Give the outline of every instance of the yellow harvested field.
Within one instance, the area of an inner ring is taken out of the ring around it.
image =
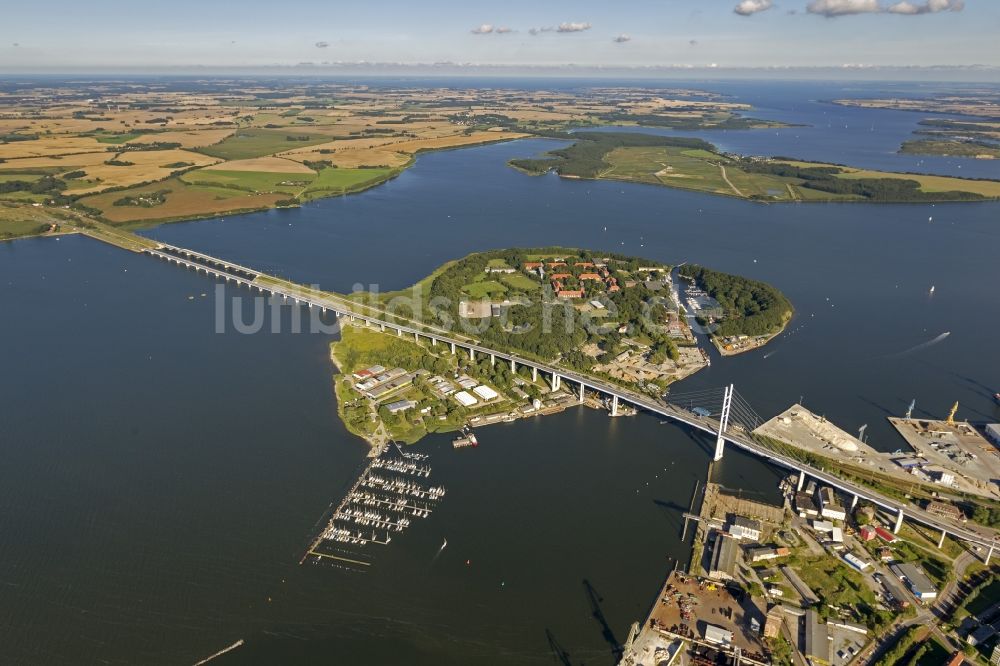
[[[522,138],[529,135],[514,132],[480,131],[468,135],[460,134],[450,136],[426,139],[416,139],[397,143],[393,145],[393,149],[402,152],[413,154],[423,150],[433,150],[472,145],[489,142]]]
[[[179,168],[166,168],[168,164],[183,162],[199,166],[205,166],[217,163],[217,159],[197,153],[177,149],[173,150],[143,151],[131,151],[121,154],[118,159],[122,161],[133,162],[134,166],[114,166],[102,162],[85,168],[86,175],[72,191],[76,194],[82,194],[102,191],[112,187],[124,187],[166,178]],[[107,159],[112,159],[114,153],[105,153]]]
[[[12,159],[26,157],[36,157],[99,151],[107,148],[107,144],[102,144],[90,137],[83,137],[55,136],[44,136],[36,140],[20,141],[0,145],[0,159]]]
[[[211,145],[219,142],[234,133],[235,129],[207,129],[205,130],[181,130],[142,135],[126,143],[129,144],[140,144],[157,142],[172,143],[180,143],[182,148],[194,148]]]
[[[205,170],[246,171],[281,173],[314,173],[313,171],[299,162],[279,157],[268,156],[257,158],[222,162],[209,166]]]
[[[328,161],[340,168],[356,168],[366,166],[380,166],[397,167],[406,164],[410,159],[409,155],[396,151],[389,147],[378,147],[376,148],[361,148],[337,149],[335,153],[303,152],[288,155],[288,159],[304,161],[316,161],[323,160]],[[337,144],[323,144],[327,146]]]
[[[93,152],[72,154],[59,157],[41,157],[14,159],[0,163],[0,171],[52,167],[68,170],[72,167],[78,167],[99,164],[109,159],[114,154],[107,152]]]
[[[928,192],[959,191],[973,192],[988,197],[1000,197],[1000,181],[974,180],[928,175],[904,174],[846,168],[840,178],[875,178],[896,177],[914,180],[919,182],[923,191]]]
[[[436,150],[474,145],[502,140],[520,138],[528,135],[517,133],[487,130],[475,132],[468,135],[461,133],[417,139],[397,138],[386,139],[337,141],[281,154],[282,156],[299,161],[308,160],[328,160],[337,166],[343,168],[355,168],[363,166],[381,166],[396,167],[406,164],[412,155],[424,150]],[[228,168],[224,165],[218,165],[219,169]],[[320,150],[330,150],[335,151],[324,153]]]

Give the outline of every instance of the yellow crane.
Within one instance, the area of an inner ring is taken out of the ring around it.
[[[957,400],[952,407],[947,417],[946,422],[949,425],[955,425],[954,417],[959,407],[959,403]]]

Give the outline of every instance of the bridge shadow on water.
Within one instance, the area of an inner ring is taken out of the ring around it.
[[[585,578],[582,583],[586,595],[591,608],[592,615],[601,628],[602,637],[609,646],[615,664],[619,661],[623,653],[623,647],[615,635],[613,630],[607,620],[601,607],[601,604],[604,600],[602,596],[598,593],[589,580]]]

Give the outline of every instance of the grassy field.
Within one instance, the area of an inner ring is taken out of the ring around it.
[[[853,194],[827,192],[803,186],[804,181],[799,178],[744,170],[738,162],[706,150],[681,148],[670,146],[616,148],[603,158],[611,166],[598,176],[603,178],[655,184],[716,194],[779,202],[788,201],[860,201],[863,197]],[[916,175],[839,167],[842,171],[835,177],[846,179],[882,179],[893,178],[918,181],[921,191],[928,193],[959,191],[974,193],[990,198],[1000,198],[1000,181],[974,180],[940,176]],[[786,164],[803,167],[828,167],[833,165],[786,160]]]
[[[30,216],[9,214],[4,208],[0,207],[0,240],[5,240],[39,233],[48,228],[48,224],[41,220]]]
[[[343,194],[362,189],[383,182],[394,174],[396,170],[387,168],[379,169],[332,169],[328,168],[320,171],[315,179],[302,194],[303,199],[312,199]]]
[[[502,274],[501,281],[515,290],[527,292],[537,290],[541,287],[540,283],[532,279],[525,275],[518,273]]]
[[[462,287],[462,291],[466,293],[471,297],[475,299],[490,298],[498,298],[503,296],[507,292],[507,288],[502,284],[494,280],[485,280],[470,283]]]
[[[277,192],[292,195],[298,195],[316,180],[316,173],[285,173],[242,171],[233,171],[217,169],[200,169],[186,173],[179,178],[185,182],[191,184],[216,186],[254,193],[260,192],[269,193]]]
[[[304,128],[295,127],[280,129],[241,129],[231,136],[216,144],[199,148],[199,152],[225,160],[236,160],[263,156],[327,142],[330,140],[329,136],[308,131]],[[305,140],[289,140],[289,137],[303,137]]]
[[[673,187],[726,195],[739,196],[724,179],[719,165],[724,159],[720,156],[705,150],[695,150],[670,146],[617,148],[604,158],[612,165],[601,177],[663,185]],[[731,179],[735,176],[731,168],[727,174]]]

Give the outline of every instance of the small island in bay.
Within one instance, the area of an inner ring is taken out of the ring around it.
[[[396,322],[415,322],[500,352],[538,361],[659,398],[670,384],[703,368],[710,363],[691,324],[697,319],[724,355],[757,348],[785,328],[794,310],[783,294],[769,284],[692,265],[674,267],[658,262],[619,254],[559,247],[483,251],[448,263],[409,289],[383,294],[357,292],[349,298],[358,305],[390,313]],[[335,379],[339,413],[347,428],[379,448],[390,440],[412,443],[433,432],[447,432],[559,411],[582,401],[576,390],[552,385],[526,367],[515,367],[484,354],[455,353],[450,348],[362,324],[345,322],[340,339],[331,344],[331,357],[341,374]],[[583,403],[596,408],[605,407],[602,397],[585,395]]]
[[[602,179],[644,183],[766,202],[921,202],[976,201],[1000,198],[1000,181],[876,171],[831,164],[808,162],[779,157],[750,157],[720,152],[714,145],[701,139],[620,132],[589,131],[555,136],[573,141],[572,145],[550,151],[540,158],[516,159],[509,162],[512,167],[528,174],[540,175],[551,171],[568,178]]]

